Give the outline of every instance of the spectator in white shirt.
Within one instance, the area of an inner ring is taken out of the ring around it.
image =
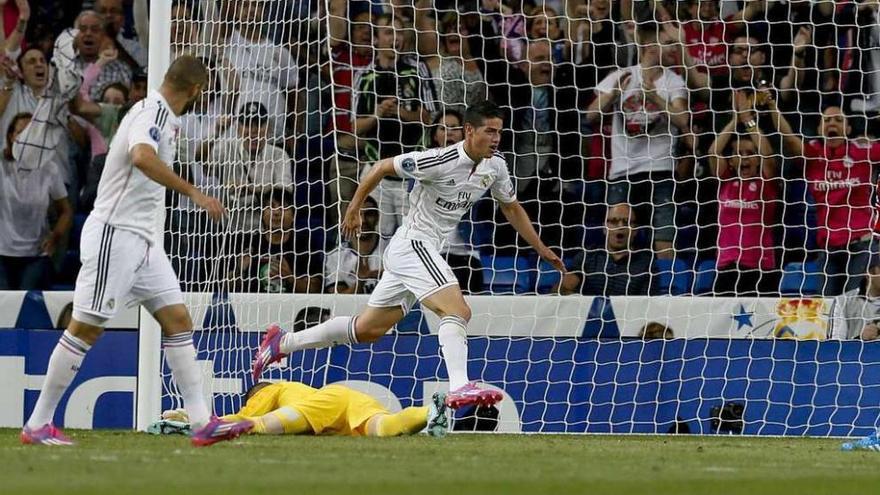
[[[261,222],[261,206],[258,200],[265,193],[275,189],[282,189],[292,193],[293,188],[292,167],[288,154],[282,149],[268,143],[269,117],[266,107],[256,102],[249,102],[243,106],[238,118],[237,131],[233,137],[222,140],[215,145],[211,153],[211,163],[224,172],[224,182],[227,194],[226,204],[232,231],[252,235],[258,233]]]
[[[0,166],[0,290],[27,290],[48,288],[50,268],[50,258],[71,227],[73,214],[61,173],[53,163],[38,167],[15,159],[12,154],[12,143],[30,122],[32,115],[23,113],[14,116],[6,134],[6,146]],[[53,228],[49,229],[48,216],[50,207],[54,207],[58,218]]]
[[[107,23],[104,17],[94,11],[86,10],[79,14],[76,20],[75,26],[78,31],[75,41],[75,45],[77,52],[75,63],[78,70],[84,72],[88,65],[97,62],[102,51],[113,47],[115,43],[107,34]],[[100,101],[100,96],[104,88],[110,84],[118,82],[130,88],[133,71],[131,67],[117,58],[102,66],[99,74],[89,94],[91,101]]]
[[[382,256],[386,243],[378,231],[379,213],[377,201],[372,197],[367,197],[364,202],[362,231],[361,235],[341,245],[326,255],[324,266],[324,278],[325,292],[348,294],[370,294],[377,284],[382,271]]]
[[[137,40],[124,37],[125,17],[122,0],[96,0],[94,6],[95,11],[107,20],[108,34],[123,50],[125,54],[121,54],[124,62],[127,62],[135,68],[146,68],[147,64],[147,53]]]
[[[673,201],[676,142],[680,134],[684,134],[685,142],[692,148],[685,81],[669,68],[675,63],[672,49],[674,42],[665,31],[659,31],[656,22],[641,23],[636,31],[639,48],[639,64],[609,73],[596,87],[596,96],[587,111],[587,120],[594,124],[600,123],[603,115],[613,117],[611,137],[612,160],[608,178],[610,182],[607,198],[608,204],[625,203],[633,205],[641,222],[652,226],[655,253],[660,258],[672,259],[675,230],[675,207]]]
[[[8,129],[13,117],[21,113],[32,113],[36,107],[38,98],[43,92],[48,82],[49,68],[44,53],[35,48],[29,48],[18,57],[17,68],[11,60],[3,60],[4,80],[0,89],[0,129]]]

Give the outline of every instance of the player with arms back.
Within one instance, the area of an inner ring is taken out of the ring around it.
[[[224,216],[224,208],[218,200],[207,196],[174,173],[170,167],[175,155],[179,116],[189,110],[207,82],[208,71],[197,58],[183,55],[172,63],[160,88],[132,108],[122,121],[111,143],[100,181],[94,208],[83,228],[81,247],[82,267],[76,280],[72,320],[50,357],[45,381],[33,412],[20,435],[23,444],[68,445],[73,443],[51,423],[59,401],[79,370],[84,357],[118,309],[129,300],[144,305],[161,325],[166,360],[192,419],[195,432],[192,438],[193,445],[201,446],[236,437],[253,427],[250,421],[229,422],[212,417],[211,408],[203,396],[202,378],[192,338],[193,323],[182,297],[179,283],[161,244],[156,245],[155,212],[164,206],[165,187],[187,196],[217,221]]]
[[[500,392],[478,388],[468,377],[466,329],[472,314],[453,272],[439,252],[440,246],[461,218],[486,191],[490,190],[508,221],[539,254],[559,270],[564,271],[563,261],[541,241],[528,216],[517,200],[504,157],[496,151],[501,138],[503,113],[495,104],[485,101],[469,107],[464,118],[465,141],[447,147],[409,153],[378,161],[359,186],[345,215],[341,228],[343,236],[351,238],[360,234],[362,203],[384,177],[398,177],[415,180],[415,185],[409,196],[410,208],[401,226],[393,236],[383,256],[384,273],[369,299],[368,306],[358,316],[333,318],[321,324],[297,333],[285,333],[276,325],[270,326],[254,361],[254,375],[259,378],[265,366],[293,352],[306,349],[376,341],[401,320],[417,301],[441,317],[438,335],[450,382],[446,405],[457,408],[475,404],[490,405],[502,400]]]

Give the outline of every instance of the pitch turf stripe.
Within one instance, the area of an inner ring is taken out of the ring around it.
[[[421,244],[420,241],[412,240],[413,248],[438,286],[444,285],[446,281],[441,272],[431,258],[430,255]]]
[[[105,294],[109,270],[109,266],[112,250],[112,244],[114,233],[114,228],[107,224],[108,234],[105,252],[103,255],[103,269],[99,268],[101,280],[100,281],[100,287],[98,293],[97,306],[94,310],[100,311]]]
[[[104,265],[104,259],[108,252],[106,246],[108,241],[109,225],[105,225],[104,228],[99,246],[98,261],[98,266],[93,294],[93,300],[91,310],[98,311],[100,307],[99,302],[99,298]]]

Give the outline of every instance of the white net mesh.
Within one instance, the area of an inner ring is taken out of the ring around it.
[[[407,182],[385,179],[373,195],[360,247],[340,244],[336,225],[362,174],[378,159],[462,140],[462,111],[475,102],[490,98],[507,112],[502,148],[521,201],[545,243],[563,256],[570,272],[561,277],[516,235],[489,197],[477,202],[442,249],[472,307],[469,370],[472,377],[502,390],[501,431],[600,432],[740,431],[753,434],[844,435],[870,433],[880,409],[879,352],[874,344],[880,312],[875,224],[876,115],[880,107],[878,2],[588,1],[507,2],[458,0],[369,2],[185,0],[174,5],[171,55],[189,52],[205,57],[213,75],[208,89],[181,129],[178,170],[198,186],[222,198],[230,213],[226,223],[213,224],[183,198],[170,197],[166,246],[188,295],[218,415],[239,408],[261,329],[275,321],[286,329],[312,325],[327,315],[352,315],[361,310],[381,271],[381,251],[407,211]],[[267,372],[266,378],[299,380],[315,386],[343,381],[377,396],[392,409],[419,403],[447,381],[436,338],[437,317],[416,310],[379,343],[298,353]],[[163,409],[177,401],[165,369]]]

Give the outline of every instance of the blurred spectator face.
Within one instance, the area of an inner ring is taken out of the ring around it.
[[[708,21],[716,20],[719,12],[717,0],[690,0],[689,5],[689,11],[691,18],[695,20]]]
[[[589,0],[588,10],[590,18],[592,21],[607,19],[610,14],[610,4],[609,0]]]
[[[490,158],[497,149],[500,142],[503,123],[502,119],[498,118],[486,118],[478,128],[466,123],[464,127],[468,150],[479,158]]]
[[[379,210],[376,202],[372,197],[368,197],[364,202],[363,210],[363,224],[362,231],[365,233],[377,233],[378,231],[377,227],[379,223]]]
[[[21,71],[25,84],[30,87],[42,88],[47,84],[48,72],[48,64],[42,51],[32,48],[24,52],[19,62],[19,67]]]
[[[446,34],[441,34],[443,44],[442,49],[443,53],[453,56],[462,56],[462,38],[457,32],[450,32]]]
[[[237,12],[237,19],[241,26],[250,29],[254,29],[260,21],[260,2],[253,0],[241,0],[238,2],[239,8]]]
[[[533,41],[528,44],[527,52],[528,74],[530,82],[534,85],[544,85],[551,83],[553,72],[553,66],[550,60],[551,54],[550,43],[546,41]]]
[[[548,18],[545,12],[539,12],[532,17],[531,22],[531,26],[528,34],[530,39],[539,39],[546,38],[548,34]]]
[[[758,154],[756,145],[751,139],[743,137],[731,143],[733,151],[732,155],[730,159],[730,163],[734,170],[738,171],[740,177],[744,179],[754,178],[760,176],[761,162],[761,158]]]
[[[376,28],[376,34],[375,45],[378,50],[386,50],[395,48],[395,39],[394,28],[392,24],[390,24],[388,18],[382,18],[378,22]]]
[[[191,21],[188,9],[182,2],[172,7],[171,22],[171,35],[172,43],[180,45],[186,45],[191,44],[192,40],[197,39],[198,35],[198,24]]]
[[[608,250],[614,252],[628,250],[630,247],[633,234],[634,221],[631,208],[625,204],[617,204],[609,207],[607,212],[605,221],[606,237],[606,246]]]
[[[239,135],[245,148],[251,153],[256,153],[262,150],[265,146],[267,142],[268,130],[268,126],[267,122],[254,119],[251,119],[247,122],[240,122],[238,126],[239,131]]]
[[[107,23],[110,31],[115,35],[122,31],[125,21],[122,0],[97,0],[95,3],[95,11],[103,16]]]
[[[263,226],[270,231],[277,230],[287,231],[293,228],[294,220],[294,209],[290,206],[284,206],[280,200],[274,199],[262,210],[262,218]]]
[[[105,33],[102,24],[101,18],[96,15],[90,14],[80,17],[78,28],[79,32],[75,40],[75,43],[80,55],[86,58],[94,58],[98,56],[105,38]]]
[[[371,16],[369,12],[361,12],[355,16],[351,25],[351,43],[356,46],[360,46],[367,47],[371,45],[372,38],[371,25]]]
[[[129,93],[128,103],[132,104],[142,100],[146,97],[147,93],[147,81],[143,80],[133,80]],[[208,92],[204,91],[201,93],[204,94]]]
[[[728,63],[732,69],[734,79],[741,81],[747,81],[751,82],[754,73],[753,69],[764,65],[766,58],[763,52],[757,48],[759,44],[757,39],[744,36],[738,36],[730,46],[728,56]]]
[[[822,119],[820,123],[820,134],[830,141],[840,141],[834,138],[844,138],[849,134],[851,130],[848,124],[845,116],[841,108],[836,106],[830,106],[823,111],[822,115]]]
[[[116,87],[111,86],[106,88],[103,94],[102,98],[102,102],[107,104],[120,106],[124,105],[127,101],[126,94]]]
[[[445,116],[436,128],[433,136],[435,145],[443,147],[457,143],[463,140],[464,136],[461,122],[456,114],[450,114]]]

